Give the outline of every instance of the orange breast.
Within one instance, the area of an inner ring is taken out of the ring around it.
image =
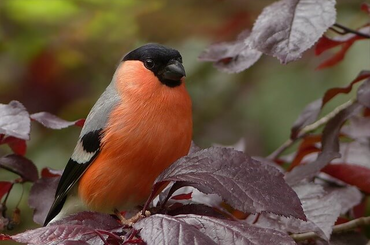
[[[155,76],[137,61],[126,61],[117,71],[115,76],[117,88],[122,97],[122,103],[115,108],[110,117],[102,141],[102,149],[99,155],[81,178],[79,184],[79,195],[85,203],[91,210],[109,212],[116,208],[129,209],[144,202],[150,193],[152,185],[156,177],[167,167],[179,158],[187,154],[190,147],[192,135],[192,124],[191,101],[183,83],[180,87],[170,88],[160,83]]]

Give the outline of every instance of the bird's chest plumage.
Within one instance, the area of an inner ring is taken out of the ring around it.
[[[125,101],[116,107],[112,113],[102,139],[102,149],[99,155],[82,177],[79,186],[79,194],[89,208],[93,210],[110,212],[114,208],[123,208],[128,209],[144,202],[150,192],[153,181],[162,171],[179,158],[187,154],[191,144],[192,132],[191,101],[184,87],[173,89],[164,87],[165,92],[160,91],[155,94],[147,94],[147,97]]]

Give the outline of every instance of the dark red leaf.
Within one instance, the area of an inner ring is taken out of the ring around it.
[[[98,236],[97,230],[101,230],[110,231],[120,229],[119,223],[113,218],[106,214],[102,214],[89,212],[82,212],[68,217],[62,220],[57,221],[45,227],[27,231],[10,237],[17,242],[32,244],[61,244],[61,243],[65,244],[65,241],[71,242],[74,241],[81,241],[81,244],[105,244],[99,235]],[[108,236],[105,233],[100,235],[106,240]]]
[[[365,108],[363,112],[363,116],[366,117],[370,117],[370,108]]]
[[[316,145],[322,141],[322,136],[321,134],[318,134],[314,135],[308,135],[305,137],[303,139],[299,147],[299,150],[307,148],[309,148]]]
[[[290,171],[294,168],[299,165],[305,156],[312,153],[319,152],[320,150],[319,148],[315,146],[310,146],[312,147],[307,147],[298,151],[293,160],[291,164],[288,169],[288,171]]]
[[[356,205],[353,209],[353,212],[354,218],[359,218],[365,216],[367,207],[368,199],[369,198],[365,196],[360,204]]]
[[[10,148],[11,148],[13,152],[19,155],[20,155],[24,156],[26,152],[27,148],[26,141],[22,139],[16,138],[12,136],[9,136],[2,140],[1,144],[8,144]]]
[[[304,51],[310,48],[323,34],[328,28],[334,24],[336,16],[335,4],[335,0],[322,1],[318,0],[314,1],[294,1],[280,0],[264,8],[255,23],[249,41],[249,46],[266,54],[276,57],[284,64],[299,59]]]
[[[341,45],[343,42],[328,38],[325,35],[320,38],[315,47],[315,55],[319,55],[327,50],[337,46]]]
[[[48,128],[55,129],[60,129],[75,125],[79,126],[83,126],[84,120],[85,119],[81,119],[74,121],[67,121],[60,118],[50,113],[46,112],[40,112],[38,113],[32,114],[30,115],[31,119],[36,121],[40,123],[44,126]]]
[[[344,164],[330,164],[323,168],[322,171],[342,181],[351,185],[357,186],[358,188],[367,193],[370,193],[370,169],[365,167],[353,164],[348,164],[342,163]]]
[[[326,37],[320,39],[316,47],[315,51],[316,55],[320,55],[323,52],[331,48],[341,45],[341,49],[333,56],[319,65],[316,69],[321,69],[333,66],[342,61],[346,54],[349,49],[356,41],[364,39],[364,37],[351,33],[345,35],[337,36],[331,39]],[[356,31],[362,33],[369,33],[370,29],[370,25],[365,25],[365,26]]]
[[[337,64],[343,60],[347,52],[352,45],[353,45],[354,41],[350,41],[343,44],[342,45],[340,51],[339,51],[334,55],[330,58],[321,63],[316,69],[319,70],[331,67]]]
[[[251,225],[238,221],[221,220],[216,218],[194,215],[180,215],[175,218],[195,227],[200,231],[209,237],[217,244],[242,244],[257,245],[261,244],[268,245],[282,244],[286,245],[291,244],[296,244],[292,238],[286,233],[279,231],[271,229],[262,228]]]
[[[81,127],[83,127],[86,120],[87,119],[80,119],[76,121],[75,120],[75,125]]]
[[[340,87],[334,88],[327,90],[322,100],[323,102],[323,106],[334,97],[339,94],[348,94],[352,89],[353,85],[361,81],[370,77],[370,71],[366,70],[362,70],[357,76],[347,87]]]
[[[192,192],[188,193],[187,193],[176,195],[171,197],[171,199],[176,200],[188,200],[192,198]]]
[[[0,233],[0,241],[12,240],[12,239],[9,235],[3,234]]]
[[[41,172],[41,176],[45,178],[48,177],[58,177],[62,175],[63,171],[64,170],[56,170],[46,167],[47,168],[43,168]]]
[[[368,3],[362,3],[361,6],[361,10],[368,14],[370,14],[370,4]]]
[[[296,152],[294,157],[293,160],[288,160],[290,159],[286,160],[291,163],[287,171],[290,171],[294,168],[299,165],[306,156],[320,151],[318,147],[317,143],[321,142],[321,135],[306,135],[308,136],[304,137],[298,148],[297,152]]]
[[[17,174],[22,177],[24,181],[26,181],[35,182],[38,178],[38,171],[36,167],[33,162],[28,159],[24,157],[19,155],[11,154],[0,158],[0,168],[3,168],[16,174]]]
[[[135,229],[140,230],[139,234],[143,241],[149,245],[164,244],[205,244],[209,245],[213,244],[217,244],[210,238],[195,227],[173,217],[165,215],[157,214],[143,219],[133,225]]]
[[[323,107],[327,103],[338,94],[349,93],[352,89],[353,85],[361,81],[370,77],[370,71],[362,70],[357,76],[348,86],[344,87],[338,87],[327,90],[322,99],[317,100],[313,102],[306,106],[306,107],[299,116],[297,120],[295,121],[291,130],[291,139],[295,139],[298,135],[301,130],[306,126],[314,122],[317,118]]]
[[[221,71],[229,73],[237,73],[249,68],[251,66],[260,58],[262,53],[254,49],[249,48],[245,43],[250,33],[247,29],[238,35],[237,41],[220,43],[212,45],[205,50],[199,57],[200,61],[209,61],[214,62],[214,66]]]
[[[154,189],[169,181],[184,181],[190,183],[201,191],[208,194],[217,194],[226,202],[235,208],[243,212],[253,213],[265,211],[287,216],[293,216],[301,219],[305,219],[300,202],[294,191],[284,182],[282,173],[272,166],[261,164],[243,153],[229,148],[212,147],[184,157],[178,160],[167,169],[156,179]],[[284,192],[284,195],[279,194]]]
[[[30,120],[29,115],[24,106],[20,102],[16,101],[12,101],[8,104],[0,104],[0,134],[4,134],[9,136],[13,136],[20,139],[29,140],[30,126]]]
[[[32,187],[30,191],[28,203],[31,208],[34,209],[33,219],[35,223],[43,225],[49,210],[54,200],[56,190],[58,183],[60,179],[60,175],[56,177],[43,177],[36,181]]]
[[[336,158],[340,157],[339,150],[339,139],[338,139],[340,130],[344,122],[360,111],[362,105],[355,103],[339,112],[335,117],[328,121],[323,131],[322,142],[322,150],[315,161],[304,165],[300,165],[296,167],[290,172],[286,173],[285,179],[288,184],[292,185],[296,184],[300,182],[304,179],[313,177],[324,167],[331,161]]]
[[[4,195],[9,192],[9,191],[12,187],[14,185],[10,182],[4,181],[0,181],[0,201]]]

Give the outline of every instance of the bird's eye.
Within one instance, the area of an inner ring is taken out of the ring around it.
[[[150,69],[154,68],[155,64],[153,60],[151,59],[146,59],[144,62],[144,64],[147,69]]]

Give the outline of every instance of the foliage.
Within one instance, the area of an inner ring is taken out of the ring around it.
[[[188,155],[175,162],[159,176],[153,184],[152,192],[142,209],[142,215],[149,209],[151,216],[142,218],[131,227],[122,225],[118,220],[108,215],[89,212],[75,214],[47,226],[14,235],[1,235],[0,239],[32,244],[71,244],[77,242],[81,244],[181,244],[294,244],[302,240],[317,244],[337,244],[337,233],[370,224],[370,218],[365,216],[363,207],[368,199],[370,171],[369,159],[370,153],[369,143],[370,91],[370,71],[362,71],[348,86],[332,88],[326,91],[323,97],[307,105],[292,126],[290,139],[268,157],[251,157],[239,151],[223,147],[213,147],[201,150],[194,145]],[[317,55],[337,46],[341,46],[339,52],[321,64],[318,69],[328,68],[337,64],[343,59],[347,51],[356,41],[370,38],[368,24],[353,30],[335,23],[335,1],[280,0],[266,7],[257,19],[252,30],[243,31],[235,41],[212,45],[199,56],[201,60],[214,62],[214,66],[221,71],[236,73],[251,67],[263,54],[276,57],[284,64],[299,59],[304,52],[317,42],[315,49]],[[60,172],[43,168],[40,179],[33,162],[24,157],[27,147],[26,142],[29,138],[31,120],[36,121],[49,128],[59,129],[75,125],[82,126],[83,120],[68,122],[46,112],[42,112],[30,115],[20,102],[13,101],[8,104],[0,104],[0,143],[9,145],[14,153],[0,158],[0,167],[15,173],[20,177],[11,182],[0,181],[0,198],[5,196],[2,206],[1,226],[17,224],[17,216],[9,217],[6,212],[6,200],[14,184],[21,184],[27,181],[34,182],[28,204],[34,209],[34,222],[42,223],[53,197]],[[325,105],[340,94],[347,94],[353,90],[357,92],[352,99],[318,119]],[[342,240],[350,239],[351,243],[363,241],[362,231],[357,231],[340,235]],[[281,155],[296,142],[300,142],[298,149],[289,155]],[[323,35],[329,28],[340,35],[332,38]],[[360,8],[369,14],[369,5],[363,4]],[[195,198],[196,190],[202,193]],[[166,189],[161,189],[170,182]]]

